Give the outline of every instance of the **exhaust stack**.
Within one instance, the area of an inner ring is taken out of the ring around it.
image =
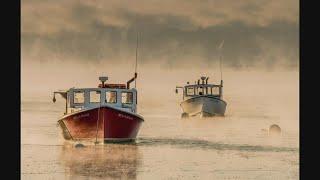
[[[134,81],[137,77],[137,73],[135,73],[133,78],[132,78],[128,81],[127,82],[127,89],[130,89],[130,83]]]
[[[202,84],[204,84],[206,77],[202,76],[201,78],[202,82]]]

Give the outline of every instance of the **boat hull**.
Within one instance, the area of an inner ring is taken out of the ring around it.
[[[218,115],[223,116],[225,113],[227,103],[224,101],[220,99],[214,97],[206,96],[197,96],[199,97],[194,97],[186,100],[181,103],[180,105],[184,113],[186,113],[190,116],[201,115],[202,117],[213,116]]]
[[[143,121],[143,118],[135,114],[109,107],[99,107],[88,110],[80,111],[62,118],[58,122],[61,128],[64,139],[69,140],[84,140],[97,139],[107,141],[131,141],[135,139],[139,131],[141,125]]]

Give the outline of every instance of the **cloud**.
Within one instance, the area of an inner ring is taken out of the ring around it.
[[[32,1],[22,1],[22,19],[21,23],[22,37],[22,57],[26,59],[41,61],[60,60],[74,60],[88,63],[97,61],[112,62],[119,61],[124,63],[134,58],[137,28],[140,33],[141,46],[139,50],[141,63],[160,63],[167,67],[177,67],[191,64],[197,61],[199,65],[215,65],[218,56],[217,47],[221,41],[226,40],[223,51],[225,64],[232,67],[248,66],[261,63],[270,66],[279,61],[283,61],[287,64],[295,66],[298,64],[299,32],[299,1],[290,0],[276,1],[277,0],[261,1],[252,0],[246,1],[217,0],[207,1],[185,1],[181,0],[163,1],[148,0],[134,1],[100,1],[94,0],[88,1],[76,0],[64,1],[58,0]]]

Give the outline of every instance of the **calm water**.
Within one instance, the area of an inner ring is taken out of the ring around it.
[[[175,84],[168,82],[157,82],[161,84],[168,83],[169,90],[159,94],[154,97],[146,86],[142,86],[139,96],[140,101],[139,112],[144,116],[145,120],[136,142],[131,144],[115,144],[95,145],[91,142],[84,142],[85,148],[75,148],[73,143],[64,141],[60,129],[57,125],[57,119],[62,115],[64,108],[64,102],[60,99],[54,104],[51,100],[51,93],[47,92],[40,94],[23,94],[21,101],[21,136],[21,167],[22,179],[178,179],[299,179],[299,151],[298,72],[284,72],[282,73],[262,73],[257,76],[249,73],[240,73],[236,75],[230,73],[226,75],[224,96],[228,104],[225,117],[218,117],[206,119],[191,118],[187,119],[180,119],[181,111],[179,105],[180,96],[174,93]],[[267,130],[270,125],[276,123],[282,128],[282,134],[278,136],[269,136]],[[151,92],[160,93],[161,88]]]

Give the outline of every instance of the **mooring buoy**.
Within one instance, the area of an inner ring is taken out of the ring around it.
[[[74,147],[77,148],[81,148],[86,147],[84,145],[80,143],[76,143]]]
[[[279,135],[281,132],[281,128],[276,124],[274,124],[270,126],[269,129],[269,135]]]

